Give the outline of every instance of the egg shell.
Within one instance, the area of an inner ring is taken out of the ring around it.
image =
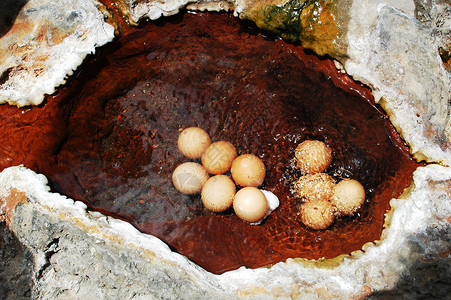
[[[357,181],[353,179],[346,179],[341,181],[335,186],[333,195],[331,199],[331,203],[336,207],[337,211],[337,215],[341,216],[344,215],[351,215],[357,211],[363,204],[365,200],[365,191],[363,186]]]
[[[190,127],[185,129],[180,133],[177,144],[178,144],[178,148],[183,155],[190,159],[200,159],[202,154],[207,147],[212,143],[210,137],[206,131],[198,127]]]
[[[217,141],[208,146],[203,153],[201,159],[203,167],[204,166],[208,173],[215,175],[226,173],[230,168],[234,160],[237,156],[237,151],[234,145],[229,142],[225,141]]]
[[[264,164],[261,159],[254,155],[250,154],[244,154],[239,156],[233,161],[231,169],[231,173],[235,183],[241,186],[246,187],[256,187],[260,186],[263,182],[265,178],[266,174],[266,169]]]
[[[176,189],[180,192],[184,194],[195,194],[200,193],[204,184],[208,180],[209,176],[207,172],[200,164],[193,162],[187,162],[178,166],[174,171],[172,177],[173,184]]]
[[[312,174],[325,171],[328,168],[332,161],[332,150],[323,142],[315,140],[306,140],[297,146],[295,153],[296,164],[298,168],[300,168],[303,174]]]
[[[332,224],[334,220],[334,209],[332,205],[329,201],[325,200],[318,201],[308,201],[302,204],[300,211],[300,217],[303,224],[315,230],[319,230],[328,228]]]
[[[228,176],[224,175],[215,175],[207,180],[203,187],[201,194],[201,199],[205,207],[209,210],[216,212],[221,212],[227,210],[232,204],[234,196],[236,192],[236,188],[235,184]]]
[[[309,201],[327,200],[329,201],[333,194],[335,183],[334,179],[326,173],[317,173],[313,174],[308,174],[300,177],[294,184],[294,188],[293,192],[296,197]]]
[[[268,204],[265,196],[262,191],[254,187],[244,187],[237,192],[234,198],[233,203],[233,207],[236,214],[239,218],[247,222],[251,223],[255,223],[261,221],[266,215],[268,208]]]

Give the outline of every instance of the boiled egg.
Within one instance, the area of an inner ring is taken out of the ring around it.
[[[255,187],[244,187],[237,192],[234,198],[233,203],[233,208],[237,216],[241,219],[247,222],[251,223],[255,223],[261,221],[266,215],[269,208],[267,200],[263,192]]]
[[[235,183],[226,175],[217,175],[208,179],[204,185],[201,194],[201,199],[205,207],[210,210],[214,212],[220,212],[224,211],[229,208],[232,204],[234,195],[235,195],[236,191]]]
[[[265,178],[266,173],[266,169],[264,164],[261,159],[254,155],[250,154],[244,154],[239,156],[233,161],[231,169],[231,173],[235,183],[241,186],[248,187],[256,187],[260,186],[263,182]]]
[[[202,154],[207,147],[211,144],[211,140],[209,135],[206,131],[201,128],[197,127],[190,127],[183,130],[180,134],[178,138],[178,143],[177,141],[178,148],[183,155],[190,159],[200,159]]]
[[[174,171],[172,177],[173,184],[176,189],[180,192],[184,194],[196,194],[201,192],[203,186],[209,178],[208,174],[204,167],[197,163],[193,162],[187,162],[178,166]]]
[[[202,154],[201,160],[203,165],[208,173],[215,175],[226,173],[230,168],[234,160],[237,156],[237,151],[234,145],[229,142],[225,141],[217,141],[208,146]]]

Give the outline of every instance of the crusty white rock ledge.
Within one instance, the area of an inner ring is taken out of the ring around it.
[[[440,40],[434,39],[434,32],[438,28],[427,27],[415,19],[415,5],[413,0],[375,0],[373,1],[353,1],[347,35],[349,59],[344,64],[347,74],[371,87],[376,101],[380,104],[388,114],[391,121],[403,138],[407,142],[414,157],[418,160],[424,160],[428,162],[437,162],[451,166],[451,77],[443,66],[438,50]],[[451,12],[444,7],[434,3],[437,15],[440,11],[442,21],[451,20]]]
[[[52,94],[56,87],[66,82],[66,78],[81,64],[87,55],[94,52],[96,47],[106,44],[114,38],[114,27],[104,22],[104,15],[97,9],[95,0],[74,1],[70,0],[30,0],[22,9],[13,26],[7,34],[0,38],[0,87],[0,103],[7,103],[18,106],[35,105],[42,103],[45,94]]]
[[[383,238],[377,245],[370,243],[364,247],[365,252],[357,251],[352,256],[344,255],[335,259],[316,262],[299,259],[291,259],[268,268],[250,269],[242,268],[219,275],[209,273],[178,254],[173,252],[159,239],[139,232],[128,223],[93,212],[87,212],[85,205],[49,191],[45,177],[23,167],[11,167],[0,173],[0,215],[4,216],[8,209],[6,204],[23,194],[10,219],[10,228],[18,238],[34,255],[34,298],[39,299],[120,299],[302,299],[306,297],[322,299],[360,297],[379,291],[394,288],[400,277],[408,272],[410,266],[427,256],[441,255],[449,250],[446,242],[438,239],[431,243],[426,231],[449,232],[451,215],[450,195],[451,181],[451,168],[435,165],[420,168],[415,172],[412,187],[399,198],[391,201],[393,210],[388,219],[391,224],[383,233]]]

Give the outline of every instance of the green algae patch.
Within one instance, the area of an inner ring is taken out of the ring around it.
[[[303,47],[311,49],[320,55],[328,55],[340,60],[346,57],[346,53],[345,32],[349,18],[348,14],[350,3],[349,1],[305,0],[291,0],[281,4],[277,4],[268,2],[257,2],[250,6],[243,12],[242,17],[250,19],[255,22],[258,27],[275,33],[284,39],[294,42],[300,42]]]

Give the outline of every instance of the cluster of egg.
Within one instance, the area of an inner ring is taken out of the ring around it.
[[[233,205],[233,209],[239,218],[250,223],[258,223],[267,216],[272,209],[264,193],[256,187],[261,185],[265,179],[266,171],[264,164],[257,156],[250,154],[245,154],[238,156],[235,146],[228,141],[219,141],[212,143],[209,134],[202,129],[197,127],[191,127],[183,130],[180,134],[178,140],[178,148],[184,156],[195,161],[200,159],[201,164],[194,162],[187,162],[180,165],[173,172],[172,180],[175,188],[180,192],[186,194],[196,194],[201,193],[201,198],[205,207],[214,212],[223,212]],[[243,187],[237,193],[236,185]],[[230,171],[232,178],[224,174]]]
[[[337,183],[331,176],[323,172],[328,168],[332,161],[332,151],[324,142],[313,140],[306,140],[297,146],[295,153],[296,166],[301,170],[304,175],[299,178],[294,184],[293,192],[295,196],[304,200],[300,210],[301,221],[307,226],[313,229],[318,230],[327,228],[333,223],[335,216],[351,215],[357,211],[365,201],[365,191],[362,185],[358,181],[351,179],[344,179]]]

